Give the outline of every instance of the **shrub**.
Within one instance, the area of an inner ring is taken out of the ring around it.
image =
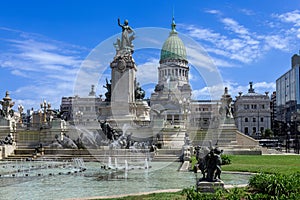
[[[244,199],[245,195],[246,197],[246,192],[245,188],[233,188],[231,189],[226,193],[223,194],[224,198],[224,199],[229,200],[237,200]]]
[[[196,191],[194,187],[190,187],[192,188],[187,188],[183,189],[182,194],[185,195],[186,195],[187,200],[221,200],[223,195],[222,193],[223,192],[219,190],[214,193],[203,193]]]
[[[223,154],[221,156],[222,161],[222,165],[227,165],[231,164],[231,157],[229,155]]]
[[[263,173],[252,176],[249,181],[249,185],[253,190],[254,193],[259,193],[263,195],[268,195],[269,200],[270,199],[292,199],[299,197],[300,189],[300,172],[288,175],[280,174],[267,174]]]

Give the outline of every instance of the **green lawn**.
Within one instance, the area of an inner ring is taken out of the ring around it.
[[[109,200],[165,200],[169,199],[174,200],[186,200],[186,196],[181,194],[181,192],[173,192],[169,193],[157,193],[144,195],[136,196],[130,196],[119,198],[113,198]]]
[[[259,156],[239,155],[234,155],[230,156],[231,160],[231,164],[229,165],[223,165],[222,168],[223,171],[233,171],[254,172],[277,173],[287,174],[295,172],[300,171],[300,155],[263,155]]]

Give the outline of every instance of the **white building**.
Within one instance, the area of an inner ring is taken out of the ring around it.
[[[270,98],[267,91],[265,94],[260,94],[255,92],[251,81],[250,83],[250,87],[247,94],[242,95],[242,92],[240,92],[236,99],[234,106],[234,114],[235,122],[237,126],[239,131],[243,133],[254,137],[263,134],[265,130],[271,128],[271,119]]]

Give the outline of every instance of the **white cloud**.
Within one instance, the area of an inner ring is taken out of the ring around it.
[[[221,96],[223,93],[224,89],[224,85],[222,84],[217,84],[219,85],[207,86],[206,86],[200,89],[194,90],[192,92],[192,98],[195,99],[215,100],[217,100],[222,97]]]
[[[231,95],[233,99],[241,92],[244,94],[248,93],[249,85],[241,85],[235,82],[230,81],[226,81],[222,84],[217,85],[209,86],[211,87],[206,86],[197,90],[193,90],[192,94],[193,99],[208,99],[217,100],[221,98],[221,96],[224,92],[224,88],[227,87],[229,92]],[[253,84],[253,87],[256,93],[262,94],[266,94],[264,93],[267,92],[271,93],[276,90],[276,83],[274,82],[259,82]],[[216,97],[217,98],[212,98],[212,97]]]
[[[186,45],[187,57],[188,55],[188,60],[190,63],[191,64],[198,67],[203,68],[210,71],[216,71],[217,69],[212,60],[206,53],[206,52],[199,48],[200,47],[190,45]]]
[[[204,12],[211,14],[218,14],[218,15],[223,13],[220,12],[222,11],[211,9],[213,10],[207,10]]]
[[[12,69],[11,74],[22,77],[28,78],[28,75],[26,73],[19,71],[21,70],[15,69],[17,70],[13,70]]]
[[[0,44],[6,47],[7,51],[0,53],[0,68],[5,68],[9,70],[14,77],[12,77],[15,81],[14,90],[12,93],[18,101],[23,102],[25,109],[33,107],[37,108],[42,98],[50,101],[53,103],[53,107],[59,108],[61,97],[67,95],[71,95],[72,93],[74,82],[83,56],[88,53],[86,48],[68,44],[61,42],[49,39],[37,34],[27,33],[21,31],[10,29],[6,29],[2,27],[0,30],[7,31],[13,34],[7,34],[11,37],[15,37],[12,39],[2,39]],[[18,77],[23,77],[22,82],[18,82]],[[13,89],[7,88],[9,90]]]
[[[281,14],[274,14],[273,17],[277,18],[282,22],[293,25],[288,29],[286,30],[286,34],[287,33],[291,35],[295,35],[295,36],[300,39],[300,11],[298,10],[293,10],[295,11],[288,12]]]
[[[240,13],[241,12],[246,15],[250,16],[255,15],[255,12],[253,10],[245,9],[240,9]]]
[[[146,62],[138,65],[138,68],[136,76],[137,76],[137,81],[142,85],[150,84],[151,83],[155,83],[155,85],[158,81],[158,69],[157,69],[159,65],[159,59],[155,58],[148,58]]]
[[[222,21],[221,22],[226,26],[224,27],[234,32],[235,33],[242,35],[248,35],[249,33],[247,29],[243,26],[239,25],[239,23],[234,20],[230,18],[224,18],[220,20]]]
[[[269,51],[274,49],[282,51],[290,51],[297,46],[297,41],[295,41],[295,36],[300,38],[300,16],[300,11],[297,10],[292,12],[286,13],[279,15],[273,15],[280,21],[276,20],[272,21],[273,26],[268,33],[261,32],[257,32],[258,29],[253,30],[240,24],[236,19],[225,17],[219,18],[222,25],[224,25],[224,30],[217,32],[209,28],[203,28],[192,25],[187,25],[179,24],[180,30],[200,42],[201,42],[206,51],[208,52],[218,67],[228,67],[241,66],[241,64],[250,64],[255,62],[262,57]],[[286,29],[279,25],[279,21],[285,23],[292,23],[293,27]],[[213,10],[205,11],[213,14],[217,12]],[[270,23],[267,18],[265,22],[260,22],[263,24]]]
[[[264,39],[266,44],[265,45],[265,49],[269,50],[271,48],[282,50],[288,50],[289,48],[289,40],[291,40],[287,37],[286,37],[279,35],[270,35],[268,36],[264,36],[263,39]]]
[[[280,15],[276,14],[274,16],[279,18],[281,21],[285,22],[292,23],[296,26],[300,26],[300,11],[298,10],[293,10],[295,11],[288,12],[281,14]]]

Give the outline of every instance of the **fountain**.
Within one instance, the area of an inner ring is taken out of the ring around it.
[[[108,157],[108,163],[107,165],[110,169],[112,165],[111,158],[112,157]]]
[[[62,161],[43,159],[31,161],[27,161],[23,159],[16,162],[8,160],[0,161],[0,193],[1,199],[30,199],[34,200],[43,199],[47,200],[73,198],[83,198],[95,196],[101,196],[123,194],[135,193],[166,189],[183,189],[194,185],[194,173],[178,173],[177,169],[180,163],[169,163],[153,162],[147,171],[136,168],[132,169],[131,164],[136,164],[124,160],[124,164],[118,160],[118,170],[112,169],[101,169],[98,162],[84,162],[80,159],[75,159],[72,161]],[[250,175],[230,175],[226,173],[222,173],[222,179],[224,183],[233,185],[240,184],[247,184]],[[64,188],[63,192],[56,192],[61,190],[62,184]],[[85,171],[79,169],[84,166]],[[145,167],[147,162],[143,160]]]
[[[118,168],[117,158],[115,156],[115,169],[119,169]]]
[[[33,161],[29,160],[24,160],[22,159],[18,161],[5,161],[5,163],[1,163],[2,168],[0,174],[1,180],[9,178],[18,178],[18,179],[13,179],[9,180],[10,182],[19,181],[19,177],[22,178],[21,181],[30,181],[38,177],[45,176],[68,175],[72,175],[86,170],[83,160],[79,158],[74,158],[72,162],[67,163],[63,162],[59,162],[54,160],[37,160]],[[0,186],[4,187],[1,183]]]

